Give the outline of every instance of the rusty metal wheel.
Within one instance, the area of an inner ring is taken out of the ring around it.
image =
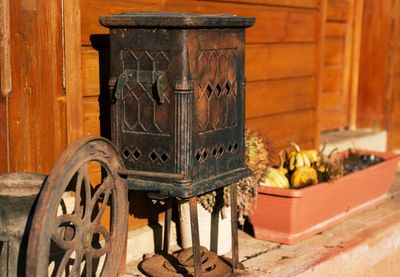
[[[118,176],[117,171],[122,168],[122,162],[116,149],[108,140],[98,137],[88,137],[80,140],[68,147],[57,162],[42,189],[34,216],[28,246],[26,275],[30,277],[47,276],[57,277],[62,276],[116,276],[124,247],[126,237],[128,212],[127,191],[125,181]]]

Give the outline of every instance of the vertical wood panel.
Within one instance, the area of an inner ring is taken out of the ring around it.
[[[348,22],[350,18],[351,14],[351,6],[354,2],[354,0],[328,0],[327,13],[327,19],[330,21],[337,21]]]
[[[63,52],[61,30],[61,2],[53,1],[16,0],[11,2],[11,15],[12,51],[12,92],[9,98],[10,171],[25,171],[47,173],[51,170],[54,162],[64,149],[66,144],[65,99],[62,83],[62,62]]]
[[[324,56],[325,61],[325,65],[343,65],[344,63],[345,49],[345,40],[340,38],[339,39],[335,38],[327,38],[325,42],[325,58]]]
[[[349,120],[350,128],[354,129],[356,128],[357,112],[357,102],[359,90],[359,86],[360,60],[360,55],[362,44],[361,36],[362,30],[362,23],[364,4],[364,0],[355,0],[356,2],[354,7],[353,20],[354,24],[353,35],[353,43],[351,57],[351,68],[350,90],[350,101],[349,99],[350,111]]]
[[[0,49],[0,89],[2,96],[7,97],[11,92],[12,87],[11,68],[11,48],[10,39],[11,35],[10,22],[10,0],[2,0],[0,7],[0,36],[1,40]]]
[[[325,46],[326,28],[327,2],[329,0],[321,0],[320,4],[319,21],[318,37],[316,39],[318,42],[317,62],[316,64],[318,72],[317,77],[317,84],[316,103],[314,117],[315,126],[314,135],[315,140],[314,141],[314,148],[319,149],[320,141],[320,133],[322,124],[321,121],[322,106],[321,103],[323,89],[324,73],[324,66]]]
[[[388,140],[388,150],[400,150],[400,74],[399,76],[400,68],[400,0],[395,0],[393,3],[391,20],[390,45],[389,59],[390,65],[388,77],[389,79],[388,89],[390,98],[387,104],[389,106],[389,110],[386,114],[387,118]]]
[[[5,97],[0,96],[0,173],[7,172],[8,172],[8,142],[7,144],[8,136],[8,125],[7,118],[8,120],[7,109],[7,101]]]
[[[392,1],[387,1],[365,0],[364,5],[362,37],[362,46],[361,50],[359,88],[357,118],[357,126],[363,128],[386,128],[385,121],[386,99],[390,99],[387,88],[388,84],[388,63],[389,59],[391,19],[392,5]]]
[[[10,0],[3,0],[0,6],[0,38],[1,42],[0,47],[0,173],[9,171],[8,135],[8,109],[7,111],[8,102],[7,98],[11,92],[12,87],[11,68],[11,56],[10,33],[11,32],[10,25]]]
[[[65,70],[65,82],[67,101],[66,108],[67,106],[67,141],[69,145],[74,141],[82,136],[82,107],[81,103],[82,93],[82,82],[81,51],[81,27],[80,0],[62,0],[64,4],[64,32],[65,44],[64,42],[65,54],[64,64]]]
[[[360,4],[363,0],[327,0],[327,11],[325,27],[325,46],[323,86],[321,93],[321,131],[351,126],[351,116],[354,112],[355,108],[354,100],[350,101],[358,87],[353,85],[352,78],[357,75],[358,67],[358,50],[360,47],[359,27],[361,22],[355,21],[354,17],[359,8]],[[333,92],[336,92],[336,108],[329,102]]]

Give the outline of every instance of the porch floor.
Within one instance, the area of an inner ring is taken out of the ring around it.
[[[245,276],[364,276],[400,276],[400,171],[398,171],[390,196],[387,201],[375,208],[369,210],[309,239],[292,246],[258,240],[243,232],[239,231],[239,242],[240,260],[246,268]],[[144,276],[137,270],[138,260],[127,265],[127,276]]]

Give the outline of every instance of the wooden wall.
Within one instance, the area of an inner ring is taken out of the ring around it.
[[[1,79],[2,94],[0,96],[0,172],[20,172],[25,171],[43,173],[49,173],[54,163],[66,146],[66,130],[65,95],[63,85],[63,49],[61,28],[62,24],[61,1],[20,0],[3,0],[1,6]],[[5,63],[5,57],[10,63]]]
[[[388,148],[391,150],[400,150],[400,1],[398,0],[393,1],[393,6],[391,10],[391,20],[390,27],[391,25],[390,36],[389,67],[389,82],[388,87],[390,100],[388,102],[388,109],[387,116],[388,120],[387,124],[388,134]]]
[[[362,0],[328,0],[325,27],[324,55],[323,84],[321,94],[321,115],[320,119],[321,125],[321,130],[330,130],[350,126],[352,122],[352,115],[355,104],[352,100],[352,96],[357,93],[357,87],[352,87],[352,77],[357,78],[359,50],[359,36],[360,28],[356,16],[360,16]]]
[[[370,128],[384,130],[388,130],[388,149],[400,149],[400,29],[400,0],[386,1],[365,0],[363,16],[362,46],[360,65],[359,92],[358,101],[357,126],[363,128]]]
[[[360,71],[357,124],[359,128],[370,127],[380,129],[386,128],[385,117],[385,110],[387,110],[386,102],[389,97],[388,86],[388,75],[390,39],[392,1],[387,1],[365,0],[365,7],[363,15],[362,50],[361,49]]]
[[[131,11],[159,10],[174,11],[187,11],[201,13],[229,13],[257,17],[255,26],[247,30],[246,41],[246,74],[247,80],[246,123],[249,128],[258,130],[278,148],[285,147],[288,140],[295,141],[304,146],[310,147],[318,145],[319,133],[317,117],[320,61],[320,40],[322,16],[321,0],[233,0],[228,3],[224,1],[170,0],[131,1],[81,0],[79,5],[69,8],[80,11],[80,41],[70,42],[77,47],[81,47],[81,64],[82,80],[77,75],[75,83],[81,82],[82,91],[81,96],[73,105],[82,105],[82,134],[108,136],[109,131],[107,94],[108,72],[108,29],[101,27],[97,20],[99,16]],[[139,226],[148,223],[143,219],[131,219],[131,226]],[[80,95],[76,90],[69,94],[67,89],[67,95]]]

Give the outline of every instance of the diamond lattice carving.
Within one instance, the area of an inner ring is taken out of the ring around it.
[[[127,146],[125,146],[122,151],[122,155],[125,159],[129,160],[130,159],[139,160],[141,158],[142,154],[140,150],[136,147],[132,150]]]
[[[167,88],[163,94],[165,101],[162,105],[158,103],[153,94],[154,84],[140,83],[127,83],[123,89],[122,98],[123,114],[122,119],[124,124],[122,130],[124,132],[142,133],[160,135],[170,135],[171,128],[166,116],[171,112],[171,92]],[[136,70],[159,71],[168,71],[169,61],[169,57],[168,52],[162,51],[140,51],[129,49],[125,49],[121,51],[121,59],[124,70]]]
[[[149,154],[148,156],[150,160],[154,163],[166,163],[170,158],[168,154],[167,153],[160,150],[158,151],[155,149],[153,149]]]
[[[196,95],[197,107],[197,120],[200,133],[211,131],[219,130],[236,126],[237,122],[236,107],[237,90],[236,69],[236,49],[213,49],[211,50],[199,50],[197,59],[198,65],[198,75]]]

